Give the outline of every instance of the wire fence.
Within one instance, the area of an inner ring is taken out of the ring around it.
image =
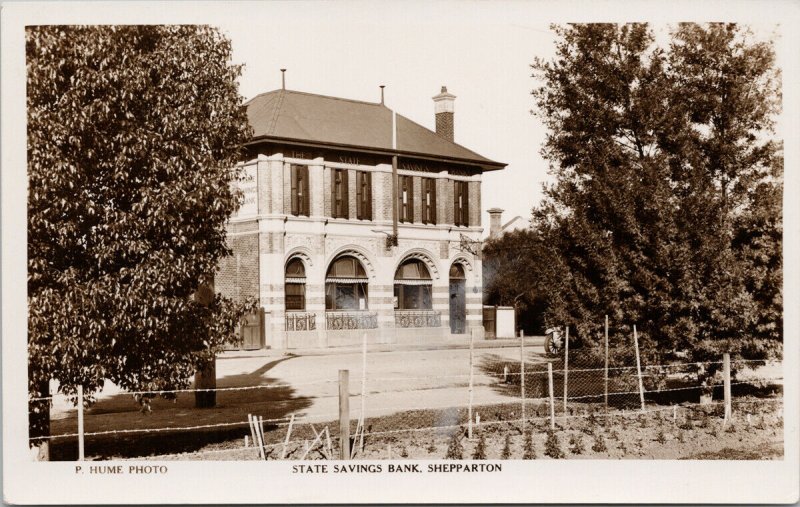
[[[70,449],[78,448],[78,459],[84,459],[85,443],[89,443],[92,458],[118,457],[172,459],[328,459],[421,457],[442,457],[457,438],[473,444],[488,434],[503,433],[506,448],[530,432],[539,435],[578,428],[592,436],[598,427],[612,435],[632,421],[652,420],[654,425],[672,421],[673,428],[703,427],[705,418],[720,419],[726,428],[736,421],[752,428],[782,420],[782,375],[763,370],[764,361],[722,358],[717,361],[603,367],[569,366],[568,357],[547,362],[529,360],[522,340],[519,361],[507,357],[477,362],[472,351],[464,372],[423,375],[388,375],[370,370],[369,354],[364,346],[362,367],[344,382],[332,378],[311,382],[219,387],[215,389],[180,389],[126,392],[127,398],[170,394],[180,410],[169,412],[169,418],[127,417],[132,412],[119,399],[115,405],[84,410],[82,396],[78,395],[78,425],[72,417],[51,421],[51,435],[31,438],[32,442],[63,442],[65,460],[76,458]],[[193,410],[191,404],[194,393],[214,391],[240,403],[222,403],[220,410]],[[310,397],[274,396],[276,389],[293,393],[300,386],[315,393]],[[53,396],[30,398],[32,411],[52,402]]]

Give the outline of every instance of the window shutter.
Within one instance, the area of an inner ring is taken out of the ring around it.
[[[302,182],[301,186],[303,191],[302,200],[302,209],[301,214],[308,216],[310,215],[310,211],[309,180],[309,171],[308,166],[301,166]]]
[[[330,169],[331,173],[331,216],[335,218],[338,216],[337,201],[336,197],[337,185],[337,181],[338,171],[335,169]]]
[[[463,225],[468,226],[470,225],[469,220],[469,193],[468,182],[462,182],[463,188],[462,193],[463,191],[463,198],[462,221]]]
[[[430,210],[429,219],[430,223],[435,224],[437,223],[437,214],[436,191],[436,179],[429,179],[430,193]]]
[[[413,176],[407,176],[408,196],[407,200],[408,214],[408,221],[413,223],[415,218],[414,215],[414,205],[413,182]]]
[[[372,199],[371,172],[364,172],[365,184],[365,197],[366,211],[365,218],[372,221]]]
[[[298,198],[298,166],[292,165],[290,168],[291,190],[290,189],[291,203],[291,211],[290,209],[292,215],[299,215]]]
[[[344,168],[341,172],[341,194],[342,198],[341,211],[341,217],[349,220],[349,188],[348,175],[349,171]]]
[[[459,203],[460,189],[460,185],[459,187],[460,182],[454,180],[453,184],[454,192],[453,191],[454,205],[454,213],[453,215],[454,225],[460,225],[460,210]]]
[[[364,218],[365,211],[364,207],[363,196],[364,191],[363,184],[364,180],[365,172],[358,171],[354,174],[356,174],[356,218],[360,220]]]
[[[405,215],[405,211],[403,205],[403,198],[402,200],[403,193],[404,181],[404,177],[398,175],[397,182],[397,195],[398,207],[397,205],[398,213],[398,221],[404,221]]]

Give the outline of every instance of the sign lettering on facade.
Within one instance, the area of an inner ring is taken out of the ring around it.
[[[257,174],[255,164],[244,168],[239,180],[234,183],[242,192],[240,207],[234,217],[241,218],[251,217],[257,215],[258,210],[257,201]]]

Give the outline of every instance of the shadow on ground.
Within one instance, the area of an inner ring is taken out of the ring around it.
[[[89,436],[85,440],[85,453],[88,459],[104,459],[138,457],[189,452],[197,450],[207,445],[242,438],[250,433],[246,414],[256,414],[266,420],[287,418],[290,414],[299,415],[313,403],[309,397],[296,397],[294,388],[266,375],[274,366],[295,356],[287,356],[265,364],[253,372],[222,377],[217,380],[217,388],[244,387],[259,387],[252,389],[217,392],[216,407],[200,409],[194,407],[194,393],[179,393],[175,399],[156,398],[151,401],[151,413],[143,413],[140,406],[131,394],[121,393],[99,401],[85,412],[85,432],[91,432],[149,429],[224,424],[225,426],[192,430],[166,431]],[[77,460],[77,439],[73,437],[53,439],[51,446],[51,460],[59,461]],[[77,413],[73,408],[64,418],[51,421],[52,435],[75,433],[77,428]],[[275,424],[265,423],[265,431],[276,428]]]

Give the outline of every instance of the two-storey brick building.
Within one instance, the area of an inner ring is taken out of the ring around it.
[[[247,147],[248,162],[244,163],[243,204],[228,226],[228,239],[234,255],[223,260],[215,282],[217,290],[233,297],[252,296],[260,301],[261,313],[251,318],[244,332],[244,348],[279,348],[324,347],[360,343],[365,332],[370,343],[431,342],[466,336],[472,328],[482,329],[482,286],[481,259],[464,247],[466,237],[476,242],[481,234],[481,173],[505,167],[453,142],[453,96],[444,89],[434,99],[437,132],[433,132],[378,103],[362,102],[281,89],[256,96],[245,105],[255,135]]]

